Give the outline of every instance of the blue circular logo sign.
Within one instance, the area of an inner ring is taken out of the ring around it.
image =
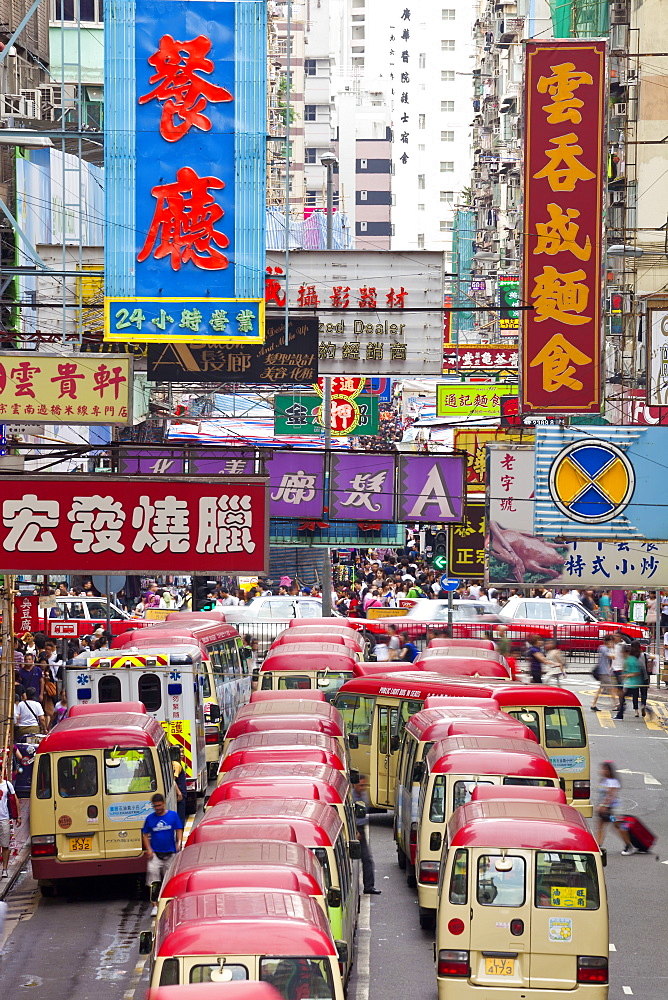
[[[562,514],[571,520],[584,524],[594,524],[610,521],[624,511],[632,497],[635,485],[635,477],[633,467],[626,455],[620,448],[606,441],[594,439],[587,439],[573,442],[561,450],[553,461],[549,475],[549,487],[551,498]]]

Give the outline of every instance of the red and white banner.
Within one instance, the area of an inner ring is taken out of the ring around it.
[[[579,40],[526,41],[523,282],[522,301],[531,308],[522,312],[522,410],[572,414],[600,411],[601,405],[601,289],[602,201],[604,178],[603,143],[606,118],[605,95],[605,41]]]
[[[484,345],[461,345],[453,347],[447,344],[444,350],[443,370],[445,374],[450,374],[456,370],[499,370],[508,369],[516,372],[518,367],[518,350],[514,348],[509,348],[503,345],[486,344]]]
[[[179,574],[214,573],[218,574],[266,572],[268,559],[268,527],[267,480],[258,478],[245,481],[218,480],[154,479],[142,477],[67,477],[44,476],[40,478],[20,477],[0,477],[2,520],[0,524],[0,573],[66,573],[151,574],[159,572]]]

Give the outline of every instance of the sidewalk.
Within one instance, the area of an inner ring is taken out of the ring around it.
[[[30,799],[20,799],[21,822],[18,827],[14,826],[10,849],[10,856],[8,869],[10,878],[0,880],[0,901],[6,897],[22,871],[30,856],[30,840],[29,827]]]

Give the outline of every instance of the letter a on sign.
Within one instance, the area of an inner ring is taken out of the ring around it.
[[[461,521],[463,512],[464,474],[463,458],[458,455],[441,455],[432,457],[414,456],[404,456],[400,461],[400,513],[402,520],[428,522],[437,521],[454,523]]]

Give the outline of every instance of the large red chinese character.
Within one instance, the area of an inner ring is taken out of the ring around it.
[[[283,269],[279,267],[266,267],[265,290],[265,299],[266,303],[273,301],[280,307],[285,306],[286,298],[279,276],[283,275]],[[275,275],[278,277],[271,277]]]
[[[152,254],[157,260],[169,256],[173,270],[178,271],[182,265],[191,262],[202,269],[225,269],[228,265],[228,258],[211,244],[215,243],[222,248],[229,246],[229,239],[223,234],[215,230],[214,226],[224,215],[223,209],[214,201],[209,189],[221,189],[225,186],[223,181],[215,177],[200,177],[191,167],[182,167],[177,172],[177,180],[169,184],[157,185],[150,190],[157,203],[153,219],[145,243],[137,257],[138,262],[143,262]]]
[[[77,380],[84,379],[86,375],[77,372],[78,365],[74,363],[58,364],[58,375],[49,379],[53,383],[60,382],[60,396],[57,398],[61,399],[67,396],[76,400]]]
[[[122,384],[127,382],[127,378],[122,373],[122,368],[117,366],[110,370],[106,364],[100,364],[93,374],[94,385],[92,390],[100,392],[100,399],[104,398],[105,391],[109,388],[113,389],[115,399],[119,399],[119,391]]]
[[[138,104],[145,104],[154,99],[163,102],[160,126],[160,132],[165,141],[176,142],[194,126],[204,131],[211,130],[211,120],[202,113],[208,102],[233,101],[233,96],[224,88],[214,84],[198,75],[197,71],[210,74],[214,68],[214,62],[206,57],[211,47],[211,40],[203,35],[187,41],[178,41],[165,34],[160,40],[158,51],[147,60],[157,70],[149,79],[149,83],[158,85],[151,91],[139,97]]]

